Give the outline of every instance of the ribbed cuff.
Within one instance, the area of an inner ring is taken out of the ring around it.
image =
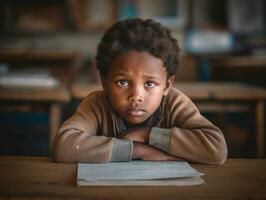
[[[153,127],[150,132],[149,140],[149,144],[153,146],[166,152],[169,152],[169,148],[171,133],[171,129],[167,129],[161,128]]]
[[[130,161],[132,156],[133,144],[131,140],[124,140],[115,138],[114,141],[113,147],[112,154],[111,162],[128,161]]]

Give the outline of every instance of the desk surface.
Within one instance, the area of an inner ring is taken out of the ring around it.
[[[66,102],[70,100],[70,93],[68,89],[64,86],[61,86],[57,88],[44,89],[36,88],[32,89],[20,88],[1,88],[0,86],[0,100],[10,100],[37,101],[53,101]]]
[[[245,84],[239,83],[216,82],[210,83],[205,83],[193,82],[191,83],[177,83],[173,86],[184,92],[187,95],[193,100],[209,100],[207,99],[216,100],[231,100],[235,101],[238,100],[242,101],[255,100],[266,100],[266,90],[261,88]],[[78,99],[82,99],[86,97],[90,92],[94,90],[101,89],[100,85],[91,84],[87,83],[75,83],[72,87],[72,95]]]
[[[55,50],[47,49],[48,50],[33,49],[25,49],[27,50],[21,49],[22,50],[16,49],[17,50],[12,49],[14,50],[0,50],[0,60],[3,61],[13,61],[11,62],[18,61],[24,61],[28,60],[37,61],[43,60],[47,62],[48,61],[70,61],[76,58],[80,54],[76,51],[59,49]]]
[[[79,187],[75,185],[77,165],[73,164],[51,163],[48,158],[42,157],[8,157],[2,156],[0,159],[0,198],[49,199],[49,198],[62,199],[124,199],[206,199],[266,199],[266,175],[265,171],[266,167],[266,159],[228,159],[223,166],[199,165],[191,165],[201,172],[206,173],[203,177],[206,183],[205,185],[195,186],[173,187],[175,186],[149,187]]]
[[[265,57],[247,56],[205,56],[204,58],[212,62],[212,64],[217,65],[224,67],[248,67],[248,68],[256,66],[259,67],[266,67],[266,61]]]

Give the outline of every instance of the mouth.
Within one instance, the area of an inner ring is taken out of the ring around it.
[[[145,110],[141,109],[133,108],[135,109],[128,109],[127,112],[128,115],[134,117],[140,117],[144,115],[145,114]]]

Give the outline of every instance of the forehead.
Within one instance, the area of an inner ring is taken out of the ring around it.
[[[131,74],[138,75],[146,75],[164,77],[166,74],[166,68],[165,68],[162,60],[154,56],[147,52],[140,52],[133,50],[126,52],[119,55],[114,59],[110,65],[107,76],[111,75],[115,75],[121,73],[129,75]]]

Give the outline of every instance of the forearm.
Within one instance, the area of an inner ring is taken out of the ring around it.
[[[223,135],[221,131],[217,128],[213,127],[198,129],[187,129],[175,127],[169,129],[153,128],[150,135],[150,139],[149,144],[167,152],[171,155],[181,157],[189,161],[198,163],[211,164],[222,164],[225,160],[227,156],[227,148],[225,140]]]
[[[150,145],[149,144],[150,128],[139,128],[137,129],[131,130],[121,136],[122,139],[128,139],[132,141],[133,141],[133,146],[132,159],[151,160],[155,161],[166,160],[177,160],[178,158],[174,156],[172,156],[165,152],[157,148]]]
[[[79,162],[96,163],[100,163],[116,161],[130,161],[132,152],[132,142],[128,140],[121,140],[116,138],[101,136],[95,136],[93,135],[89,136],[86,132],[79,130],[70,128],[59,133],[58,134],[55,139],[52,151],[52,160],[56,162]]]
[[[137,159],[155,161],[172,160],[178,160],[178,158],[174,156],[172,156],[156,148],[149,145],[144,144],[139,142],[133,142],[133,146],[132,159]]]

